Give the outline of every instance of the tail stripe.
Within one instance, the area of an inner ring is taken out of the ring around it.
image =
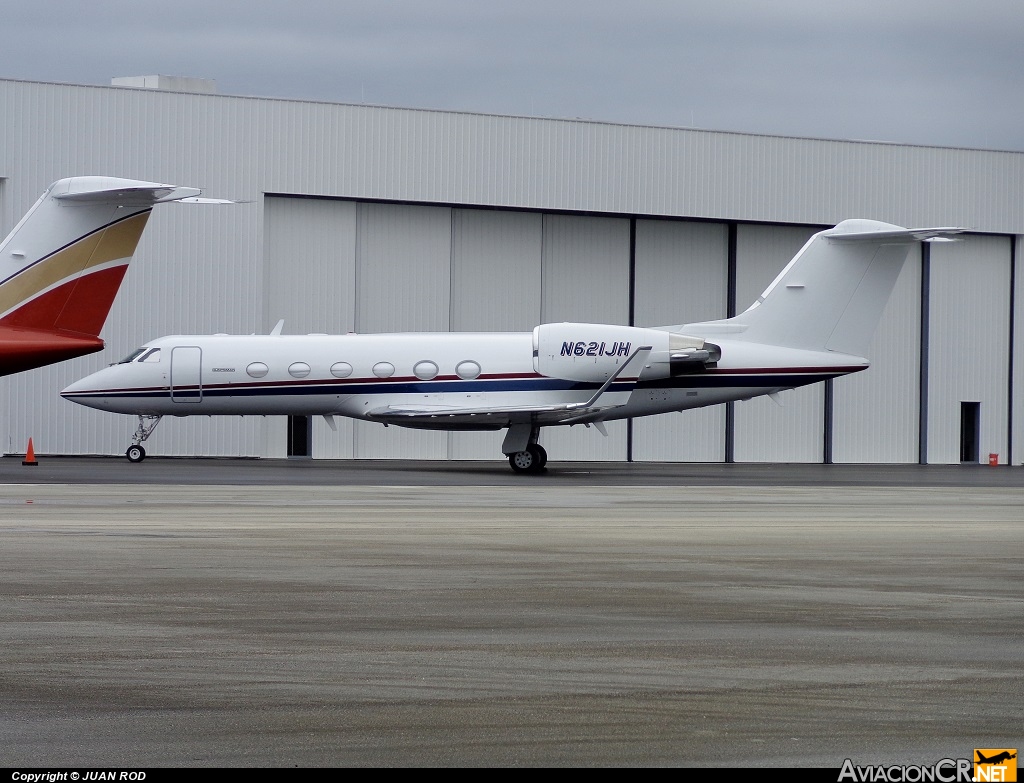
[[[42,294],[88,273],[94,268],[123,259],[127,262],[133,255],[149,217],[150,209],[112,222],[48,255],[18,272],[0,285],[0,321],[5,321],[23,305]],[[62,305],[54,315],[55,319],[63,309]]]

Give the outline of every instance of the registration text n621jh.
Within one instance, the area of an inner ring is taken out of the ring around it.
[[[616,341],[609,344],[605,342],[568,341],[562,343],[560,357],[585,357],[620,356],[629,356],[631,342]]]

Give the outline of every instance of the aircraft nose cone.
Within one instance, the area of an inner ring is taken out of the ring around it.
[[[100,380],[106,371],[101,371],[92,374],[73,383],[63,389],[60,393],[62,397],[78,401],[75,397],[79,395],[83,395],[99,391],[104,387]]]
[[[67,386],[60,392],[61,396],[68,396],[92,390],[94,387],[88,380],[93,376],[87,376],[87,377],[79,380]]]

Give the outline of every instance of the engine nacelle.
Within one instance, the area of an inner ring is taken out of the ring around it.
[[[701,339],[654,329],[604,324],[558,323],[539,325],[533,332],[534,369],[544,376],[567,380],[604,383],[641,346],[652,346],[652,351],[640,376],[645,379],[664,378],[673,375],[704,370],[706,364],[720,359],[720,350]]]

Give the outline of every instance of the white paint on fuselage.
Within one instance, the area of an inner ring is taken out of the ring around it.
[[[159,361],[138,361],[113,365],[70,385],[61,395],[83,405],[113,412],[148,415],[339,415],[362,419],[381,407],[418,405],[460,408],[535,406],[585,402],[593,396],[598,385],[541,377],[534,369],[532,333],[519,333],[423,333],[348,335],[179,335],[164,337],[146,344],[147,349],[161,348]],[[653,355],[627,405],[609,412],[609,420],[701,407],[791,388],[868,367],[865,359],[827,352],[800,350],[717,338],[723,356],[714,370],[668,380],[667,358]],[[200,348],[202,395],[172,397],[172,351],[183,346]],[[418,380],[413,369],[419,361],[431,361],[440,368],[436,379]],[[468,359],[481,367],[479,378],[459,378],[455,369]],[[386,379],[375,376],[372,368],[383,361],[395,366],[394,374]],[[351,376],[336,378],[330,368],[340,361],[352,366]],[[246,367],[257,362],[268,366],[265,377],[250,377]],[[297,361],[310,366],[309,375],[296,378],[288,370]],[[499,417],[488,422],[498,427],[508,423]]]

